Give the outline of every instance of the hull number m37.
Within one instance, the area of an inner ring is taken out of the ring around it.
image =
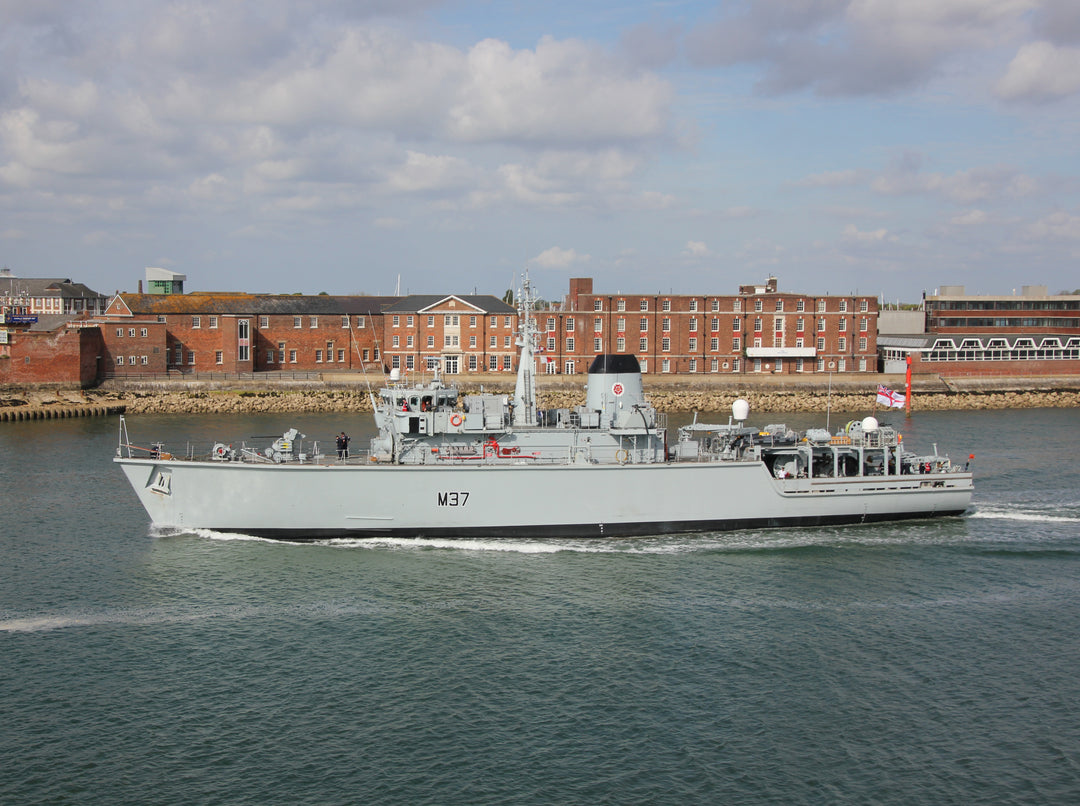
[[[449,506],[454,507],[461,506],[465,506],[468,500],[470,493],[466,491],[460,492],[437,492],[437,499],[438,506]]]

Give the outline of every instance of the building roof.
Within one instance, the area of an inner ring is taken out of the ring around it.
[[[5,277],[0,279],[0,293],[8,296],[43,297],[55,297],[79,299],[101,298],[105,296],[91,289],[84,284],[71,282],[70,278],[33,278]]]
[[[309,295],[280,295],[237,293],[196,293],[167,295],[122,293],[117,295],[133,315],[199,314],[234,315],[357,315],[382,313],[384,307],[399,301],[399,297]]]
[[[186,275],[162,268],[158,267],[145,267],[145,274],[147,281],[184,281],[187,279]]]
[[[48,314],[49,315],[37,315],[37,322],[33,323],[27,328],[29,332],[54,332],[64,328],[70,322],[75,321],[76,317],[72,315],[68,315]]]
[[[935,337],[923,335],[918,336],[914,335],[883,335],[879,334],[877,338],[877,343],[878,347],[902,349],[925,349],[933,343]]]
[[[478,313],[489,314],[516,314],[518,310],[500,299],[491,295],[451,295],[410,295],[385,308],[384,313],[416,313],[423,312],[435,307],[448,300],[457,300],[477,310]]]

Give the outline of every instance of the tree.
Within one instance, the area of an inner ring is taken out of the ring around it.
[[[514,303],[514,294],[513,289],[508,289],[502,297],[502,301],[507,304],[512,306]]]

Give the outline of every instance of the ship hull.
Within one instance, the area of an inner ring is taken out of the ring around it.
[[[758,528],[846,524],[957,515],[969,506],[972,494],[971,473],[775,480],[760,462],[722,462],[607,465],[552,465],[410,466],[319,464],[266,465],[116,458],[155,526],[168,529],[204,529],[291,540],[373,537],[616,537]]]

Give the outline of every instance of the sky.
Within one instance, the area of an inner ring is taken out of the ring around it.
[[[23,277],[69,277],[101,292],[134,291],[148,265],[184,273],[187,290],[354,294],[505,292],[527,269],[541,297],[560,299],[571,277],[593,277],[596,292],[729,294],[775,275],[781,291],[869,295],[910,303],[944,285],[964,285],[968,293],[1007,294],[1033,283],[1055,292],[1080,288],[1080,5],[1074,0],[759,0],[753,2],[386,0],[139,0],[0,0],[0,265]]]

